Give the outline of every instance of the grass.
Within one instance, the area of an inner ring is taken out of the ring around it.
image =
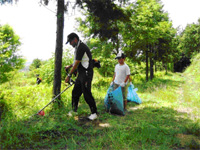
[[[200,149],[200,120],[199,116],[200,110],[198,109],[200,104],[198,97],[199,79],[199,74],[195,74],[191,71],[196,69],[186,70],[183,74],[177,73],[168,73],[167,75],[162,72],[157,72],[155,79],[146,83],[140,77],[134,78],[133,83],[138,90],[137,92],[143,103],[138,105],[132,102],[128,103],[128,111],[125,116],[121,116],[111,115],[106,112],[103,105],[106,92],[112,78],[102,78],[100,75],[96,74],[94,79],[92,92],[96,100],[99,116],[96,121],[88,121],[84,118],[90,113],[88,105],[81,96],[78,116],[70,118],[66,115],[71,108],[71,88],[62,94],[62,100],[65,105],[61,108],[56,108],[56,102],[45,109],[45,116],[36,116],[29,118],[51,100],[52,86],[48,84],[43,83],[39,85],[35,85],[35,79],[29,78],[23,73],[16,74],[12,81],[1,85],[0,90],[1,117],[0,132],[0,149],[86,149],[90,150],[99,149],[149,149],[153,150],[190,149]],[[197,63],[189,66],[195,68]],[[62,90],[66,87],[62,85]]]

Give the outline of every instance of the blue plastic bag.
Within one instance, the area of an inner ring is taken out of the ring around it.
[[[113,91],[113,86],[110,86],[107,91],[107,93],[104,99],[104,105],[106,109],[107,113],[108,112],[110,108],[110,104],[108,102],[108,97],[109,93]]]
[[[107,92],[107,94],[104,100],[104,104],[106,108],[106,111],[109,111],[111,113],[120,115],[124,115],[124,111],[123,96],[121,87],[119,87],[113,91],[111,91],[111,88],[113,89],[112,85],[111,87],[110,86]]]
[[[132,83],[131,86],[130,84],[128,88],[127,101],[135,102],[139,104],[143,103],[142,102],[137,93],[135,92],[139,89],[135,88],[137,89],[134,89],[134,85]]]

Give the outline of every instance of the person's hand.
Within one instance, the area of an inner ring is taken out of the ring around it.
[[[110,84],[111,87],[114,83],[113,80]]]
[[[70,67],[71,69],[71,65],[67,65],[69,66],[65,66],[65,70],[67,73]]]
[[[67,66],[64,68],[67,73],[69,68],[67,68]]]
[[[125,85],[125,82],[123,82],[119,85],[122,87],[125,87],[126,83]]]

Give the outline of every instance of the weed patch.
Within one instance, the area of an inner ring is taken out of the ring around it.
[[[199,149],[200,126],[198,118],[199,111],[198,107],[200,103],[194,98],[198,96],[193,92],[193,97],[191,100],[191,91],[194,91],[192,79],[192,81],[188,80],[188,74],[175,74],[170,73],[166,75],[160,71],[153,80],[147,83],[139,76],[133,80],[133,84],[138,90],[137,92],[143,103],[139,105],[132,102],[128,102],[128,111],[125,116],[112,115],[106,112],[104,106],[104,99],[111,80],[110,76],[102,78],[99,74],[93,81],[93,86],[92,91],[95,98],[98,110],[98,119],[94,121],[88,121],[87,117],[90,113],[89,108],[83,97],[81,97],[77,116],[72,117],[68,117],[67,114],[71,108],[71,88],[61,95],[61,99],[63,103],[63,107],[59,107],[54,103],[45,109],[45,116],[37,116],[30,117],[52,100],[52,87],[48,84],[43,83],[36,85],[33,79],[26,76],[22,76],[21,80],[15,80],[9,82],[13,85],[8,87],[9,83],[4,83],[0,88],[0,98],[1,116],[0,129],[1,141],[0,145],[1,149],[86,149],[90,150],[99,149],[163,149]],[[66,87],[62,85],[62,91]]]

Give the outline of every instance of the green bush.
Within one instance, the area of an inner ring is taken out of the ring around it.
[[[38,70],[39,70],[40,77],[42,78],[42,82],[49,83],[51,83],[53,81],[54,77],[54,58],[52,58],[50,59],[43,64]]]
[[[9,107],[4,98],[3,95],[0,95],[0,121],[5,118],[6,114],[6,112],[8,112],[10,108]]]
[[[54,73],[55,59],[53,55],[52,58],[51,58],[42,64],[39,69],[33,70],[34,77],[37,74],[39,74],[42,79],[42,82],[48,83],[52,83],[54,79]],[[73,59],[71,53],[70,55],[69,50],[68,50],[64,53],[63,54],[62,65],[61,72],[61,76],[62,80],[64,80],[66,76],[66,73],[64,67],[73,63]]]
[[[105,77],[109,76],[113,76],[114,74],[114,69],[116,64],[118,63],[117,60],[113,59],[115,58],[112,54],[112,56],[109,57],[111,58],[106,58],[102,57],[96,58],[100,60],[101,64],[101,68],[98,69],[98,71],[101,75]]]

